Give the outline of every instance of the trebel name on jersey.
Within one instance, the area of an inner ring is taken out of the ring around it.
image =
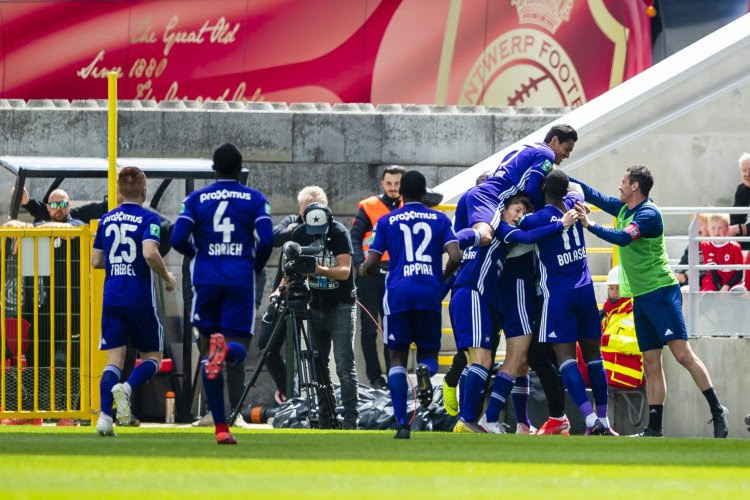
[[[136,277],[135,271],[133,269],[131,264],[123,263],[114,263],[110,265],[110,276],[131,276]]]

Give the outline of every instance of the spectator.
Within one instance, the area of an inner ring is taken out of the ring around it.
[[[744,151],[738,161],[741,179],[742,181],[737,187],[733,207],[746,207],[750,206],[750,153]],[[730,226],[727,236],[746,236],[750,235],[750,219],[747,214],[732,214],[730,217]],[[741,242],[741,247],[746,253],[744,263],[750,266],[750,242]],[[746,287],[750,286],[750,270],[745,270],[744,275],[744,282]]]
[[[704,262],[708,265],[741,265],[743,261],[742,251],[739,243],[732,241],[702,241],[700,247]],[[743,284],[743,273],[739,270],[726,270],[719,269],[708,271],[701,281],[701,291],[745,291]],[[726,237],[728,232],[730,219],[729,214],[711,214],[708,218],[708,232],[710,237]]]
[[[707,227],[708,214],[698,214],[698,236],[704,237],[708,236]],[[675,276],[681,286],[683,291],[687,291],[687,287],[689,284],[688,270],[675,271]],[[685,249],[679,263],[681,265],[687,265],[689,261],[689,244]],[[702,281],[706,271],[699,271],[699,283]],[[699,265],[703,264],[703,256],[701,252],[699,252]]]
[[[354,254],[353,261],[357,278],[357,291],[360,304],[367,311],[360,315],[361,335],[361,345],[364,357],[366,374],[371,386],[378,389],[388,389],[383,375],[377,353],[378,317],[383,318],[382,304],[385,287],[385,277],[389,267],[389,257],[387,253],[382,255],[378,271],[370,276],[361,276],[358,271],[364,260],[373,238],[373,228],[379,218],[403,205],[399,191],[401,178],[405,171],[403,167],[394,165],[385,168],[382,174],[381,183],[383,194],[371,196],[359,202],[358,211],[352,223],[351,236]],[[389,365],[387,347],[383,346],[386,365]]]
[[[630,389],[644,385],[643,359],[637,343],[633,312],[633,297],[621,297],[619,284],[620,266],[615,266],[609,272],[607,278],[607,298],[600,313],[602,317],[602,357],[605,362],[605,367],[609,386]]]

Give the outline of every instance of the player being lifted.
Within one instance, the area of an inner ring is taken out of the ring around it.
[[[588,267],[582,226],[580,222],[560,234],[540,241],[536,245],[538,277],[543,299],[539,330],[539,341],[553,344],[564,385],[585,418],[586,426],[585,434],[618,435],[610,426],[607,414],[607,402],[608,396],[607,379],[600,350],[601,344],[601,326],[591,273]],[[524,218],[519,225],[522,229],[532,229],[556,220],[582,200],[583,196],[577,192],[568,193],[569,179],[567,174],[556,169],[548,175],[544,184],[546,206],[535,213]],[[576,362],[576,341],[580,344],[583,358],[586,363],[596,409],[593,409],[586,393],[586,387]]]
[[[112,413],[113,398],[117,403],[117,419],[121,425],[129,425],[131,421],[130,398],[132,392],[155,376],[160,366],[164,341],[162,327],[158,318],[154,293],[154,272],[163,280],[167,291],[172,291],[176,286],[174,274],[167,271],[159,252],[160,232],[160,218],[157,214],[142,207],[146,197],[146,177],[138,167],[125,167],[119,172],[117,186],[120,206],[102,216],[95,238],[91,260],[91,267],[105,269],[105,277],[102,316],[102,336],[99,348],[107,352],[107,364],[103,371],[100,383],[101,411],[96,424],[96,432],[103,436],[114,436]],[[135,368],[125,382],[119,384],[128,338],[141,355],[142,363]]]
[[[417,171],[409,171],[402,176],[400,188],[404,206],[380,218],[377,222],[374,239],[362,269],[365,275],[376,272],[382,254],[386,251],[390,254],[390,266],[386,279],[386,291],[383,301],[385,338],[391,355],[391,367],[388,374],[388,383],[391,394],[397,426],[396,439],[407,439],[411,436],[406,402],[408,387],[407,363],[409,347],[413,341],[417,346],[417,379],[423,406],[431,400],[432,392],[429,378],[437,372],[438,366],[437,356],[441,345],[441,308],[443,279],[454,272],[461,260],[461,253],[449,219],[442,213],[425,207],[421,202],[426,192],[425,177]],[[447,251],[449,259],[443,273],[442,264],[442,253]]]
[[[649,424],[638,436],[647,437],[662,437],[662,415],[666,393],[666,382],[662,366],[662,349],[666,344],[677,361],[689,371],[695,383],[706,399],[712,415],[714,438],[724,438],[728,436],[727,410],[720,402],[704,364],[693,352],[689,344],[683,315],[680,287],[669,266],[664,237],[662,217],[657,207],[648,197],[654,181],[651,171],[643,166],[634,166],[627,169],[621,181],[619,199],[607,196],[580,182],[586,201],[617,217],[615,228],[604,228],[588,220],[582,206],[578,206],[584,227],[602,239],[616,245],[620,261],[620,288],[622,296],[633,296],[634,320],[639,347],[643,354],[649,412]]]
[[[502,221],[499,225],[498,237],[488,246],[473,246],[465,250],[461,266],[452,289],[449,309],[457,348],[467,348],[470,365],[462,389],[459,419],[453,432],[483,432],[477,421],[491,363],[492,341],[497,334],[497,329],[493,322],[494,298],[498,292],[497,285],[508,250],[508,245],[516,243],[533,243],[552,234],[559,233],[564,225],[569,226],[576,221],[575,211],[570,211],[562,219],[530,232],[521,231],[514,224],[530,207],[528,197],[517,195],[507,201]],[[530,327],[509,340],[510,360],[504,364],[502,370],[495,379],[488,414],[489,430],[499,433],[498,415],[513,387],[516,374],[525,362],[524,347],[528,350],[528,342],[523,336],[532,332]]]
[[[181,253],[194,258],[191,268],[192,282],[195,292],[191,314],[193,324],[200,332],[201,352],[204,357],[201,370],[209,408],[215,424],[217,444],[236,444],[236,440],[228,430],[224,405],[222,368],[224,363],[241,363],[246,356],[249,343],[254,331],[254,308],[255,274],[263,268],[273,248],[272,224],[269,205],[263,194],[239,183],[243,157],[234,145],[224,144],[213,153],[213,168],[216,173],[216,182],[189,195],[183,202],[171,236],[172,246]]]
[[[534,207],[539,207],[543,205],[542,185],[546,176],[553,168],[553,164],[558,165],[570,155],[578,138],[577,132],[569,125],[559,124],[553,126],[548,132],[543,143],[528,144],[508,154],[490,177],[484,182],[467,191],[468,225],[475,231],[478,244],[483,246],[490,245],[501,221],[506,202],[511,197],[521,191],[525,192]]]

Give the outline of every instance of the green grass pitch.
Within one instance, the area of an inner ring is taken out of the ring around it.
[[[216,446],[210,429],[120,428],[116,439],[96,436],[92,428],[0,427],[0,498],[269,498],[313,497],[322,498],[446,498],[462,500],[477,498],[625,498],[629,500],[648,498],[750,498],[750,440],[670,439],[452,434],[448,433],[413,433],[410,441],[394,441],[391,432],[358,431],[236,430],[239,446]]]

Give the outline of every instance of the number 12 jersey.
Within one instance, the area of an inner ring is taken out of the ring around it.
[[[457,240],[449,219],[443,213],[427,208],[422,203],[411,202],[379,219],[374,230],[374,240],[368,250],[383,254],[387,250],[390,256],[390,265],[386,280],[386,292],[383,303],[386,314],[415,310],[440,310],[442,297],[442,256],[445,246],[449,243]]]

